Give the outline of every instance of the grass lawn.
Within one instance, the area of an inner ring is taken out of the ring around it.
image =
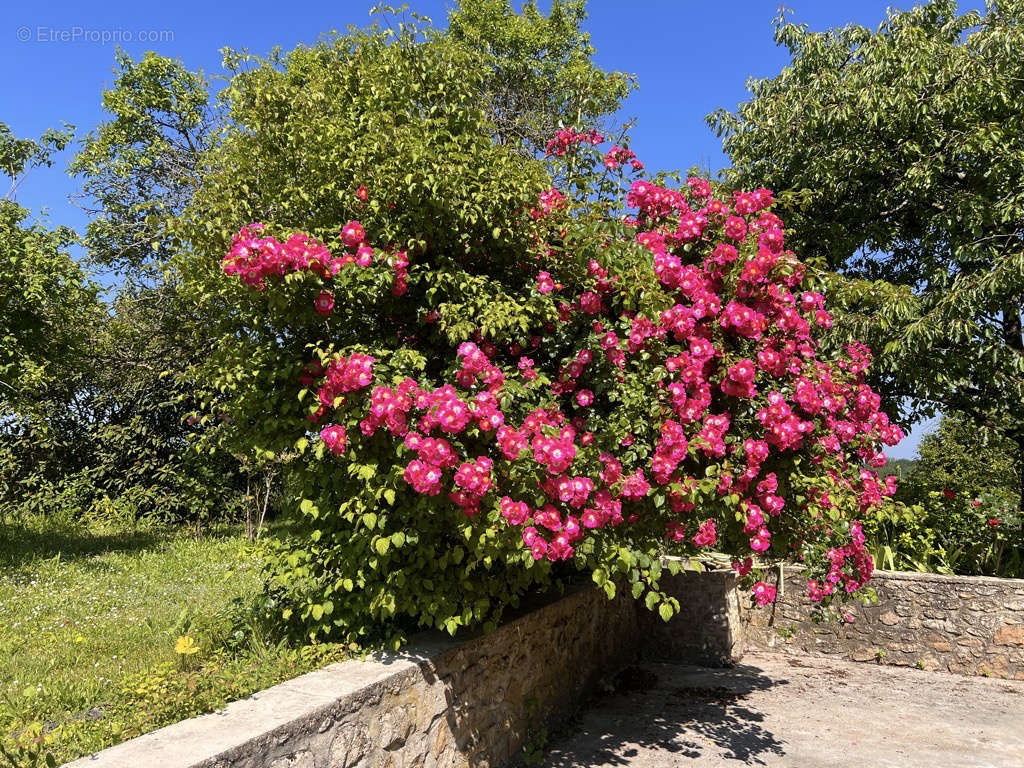
[[[254,626],[238,623],[243,613],[231,605],[236,598],[256,598],[261,588],[258,552],[235,529],[213,532],[200,539],[178,529],[146,529],[130,531],[95,531],[67,525],[21,523],[0,525],[0,764],[33,765],[34,751],[63,762],[185,717],[220,708],[227,702],[345,656],[336,645],[294,649],[266,642]]]

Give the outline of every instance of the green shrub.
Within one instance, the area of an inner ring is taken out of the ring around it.
[[[975,575],[1024,576],[1024,538],[1017,506],[1020,483],[1017,473],[1019,464],[1018,449],[1013,442],[981,429],[967,419],[950,416],[943,419],[937,431],[925,436],[919,448],[919,458],[904,476],[896,496],[904,504],[878,511],[865,521],[865,532],[871,541],[879,567]]]
[[[900,438],[863,379],[871,354],[856,342],[834,351],[817,342],[832,320],[804,267],[785,247],[769,191],[735,192],[693,178],[679,191],[639,177],[641,165],[625,146],[606,147],[590,128],[560,129],[543,164],[496,140],[486,112],[471,106],[489,72],[473,51],[405,25],[395,38],[379,30],[358,31],[266,60],[226,58],[235,74],[222,93],[231,123],[207,161],[208,174],[180,225],[191,249],[176,262],[195,303],[221,333],[213,357],[194,372],[206,388],[203,421],[229,424],[219,435],[235,454],[294,457],[288,471],[303,530],[271,558],[271,590],[289,627],[308,637],[399,642],[417,627],[491,626],[526,593],[581,574],[614,595],[623,588],[668,619],[680,606],[658,587],[664,551],[690,558],[718,546],[756,579],[766,561],[798,556],[810,567],[812,597],[825,602],[861,587],[871,569],[857,517],[888,499],[894,488],[861,466],[885,463],[877,444]],[[771,586],[758,580],[753,595],[762,604],[775,598]]]

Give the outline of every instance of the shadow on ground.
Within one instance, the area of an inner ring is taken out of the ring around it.
[[[547,768],[581,768],[585,766],[647,765],[633,760],[640,751],[662,753],[666,764],[703,757],[709,749],[717,755],[748,765],[765,765],[765,757],[784,755],[783,742],[763,727],[764,715],[743,703],[749,694],[789,683],[786,679],[767,677],[759,667],[741,664],[729,669],[707,669],[668,664],[648,664],[642,667],[629,667],[618,674],[607,691],[597,695],[581,714],[562,729],[567,748],[562,748],[556,739],[543,764]]]
[[[156,530],[126,531],[106,533],[89,532],[84,526],[32,527],[13,522],[0,526],[0,569],[16,569],[28,566],[39,561],[52,559],[58,556],[64,561],[94,556],[114,551],[123,552],[133,552],[152,548],[169,538],[169,534]]]

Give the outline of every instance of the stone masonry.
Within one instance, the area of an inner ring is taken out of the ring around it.
[[[641,631],[644,641],[642,652],[644,659],[684,661],[705,666],[718,667],[729,666],[738,661],[742,654],[742,629],[740,605],[736,597],[738,580],[732,570],[705,572],[684,571],[674,576],[666,575],[662,577],[661,588],[680,602],[680,612],[666,623],[655,613],[639,609]]]
[[[834,656],[857,661],[866,661],[1012,679],[1024,679],[1024,580],[876,571],[871,582],[879,597],[878,605],[849,604],[844,610],[853,621],[846,623],[815,623],[811,616],[812,605],[806,597],[806,583],[799,570],[787,570],[784,588],[774,609],[750,610],[748,600],[738,599],[743,626],[743,644],[747,649],[766,649]]]
[[[418,638],[407,654],[381,654],[367,660],[348,661],[302,676],[230,705],[224,711],[184,721],[68,764],[76,768],[250,768],[380,768],[469,766],[487,768],[505,763],[541,728],[574,709],[599,679],[635,657],[638,633],[635,602],[622,597],[610,601],[598,589],[586,588],[508,621],[494,633],[456,641],[432,636]]]
[[[224,711],[184,721],[68,764],[69,768],[404,768],[495,768],[506,764],[556,722],[573,713],[598,682],[639,658],[725,667],[739,660],[746,649],[822,655],[1024,680],[1024,581],[879,572],[872,581],[880,599],[876,606],[849,606],[850,624],[815,624],[800,571],[788,571],[774,608],[752,610],[749,592],[739,589],[733,572],[665,574],[661,588],[679,600],[682,612],[666,624],[623,593],[611,601],[595,587],[577,588],[561,598],[518,613],[492,634],[451,639],[430,634],[417,638],[406,652],[344,662],[295,679],[229,705]]]

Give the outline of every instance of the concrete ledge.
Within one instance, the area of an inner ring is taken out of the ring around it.
[[[286,745],[295,733],[305,731],[317,723],[327,724],[346,711],[381,698],[384,691],[403,688],[420,676],[420,662],[407,658],[343,662],[296,678],[227,705],[224,710],[180,722],[73,762],[69,766],[102,766],[106,768],[137,768],[148,765],[170,768],[244,764],[244,760],[254,752],[273,753],[276,746]]]
[[[927,573],[875,570],[872,575],[873,579],[882,580],[916,582],[922,583],[927,582],[944,583],[954,585],[984,585],[997,586],[1001,588],[1024,588],[1024,579],[1016,579],[986,576],[965,576]]]

